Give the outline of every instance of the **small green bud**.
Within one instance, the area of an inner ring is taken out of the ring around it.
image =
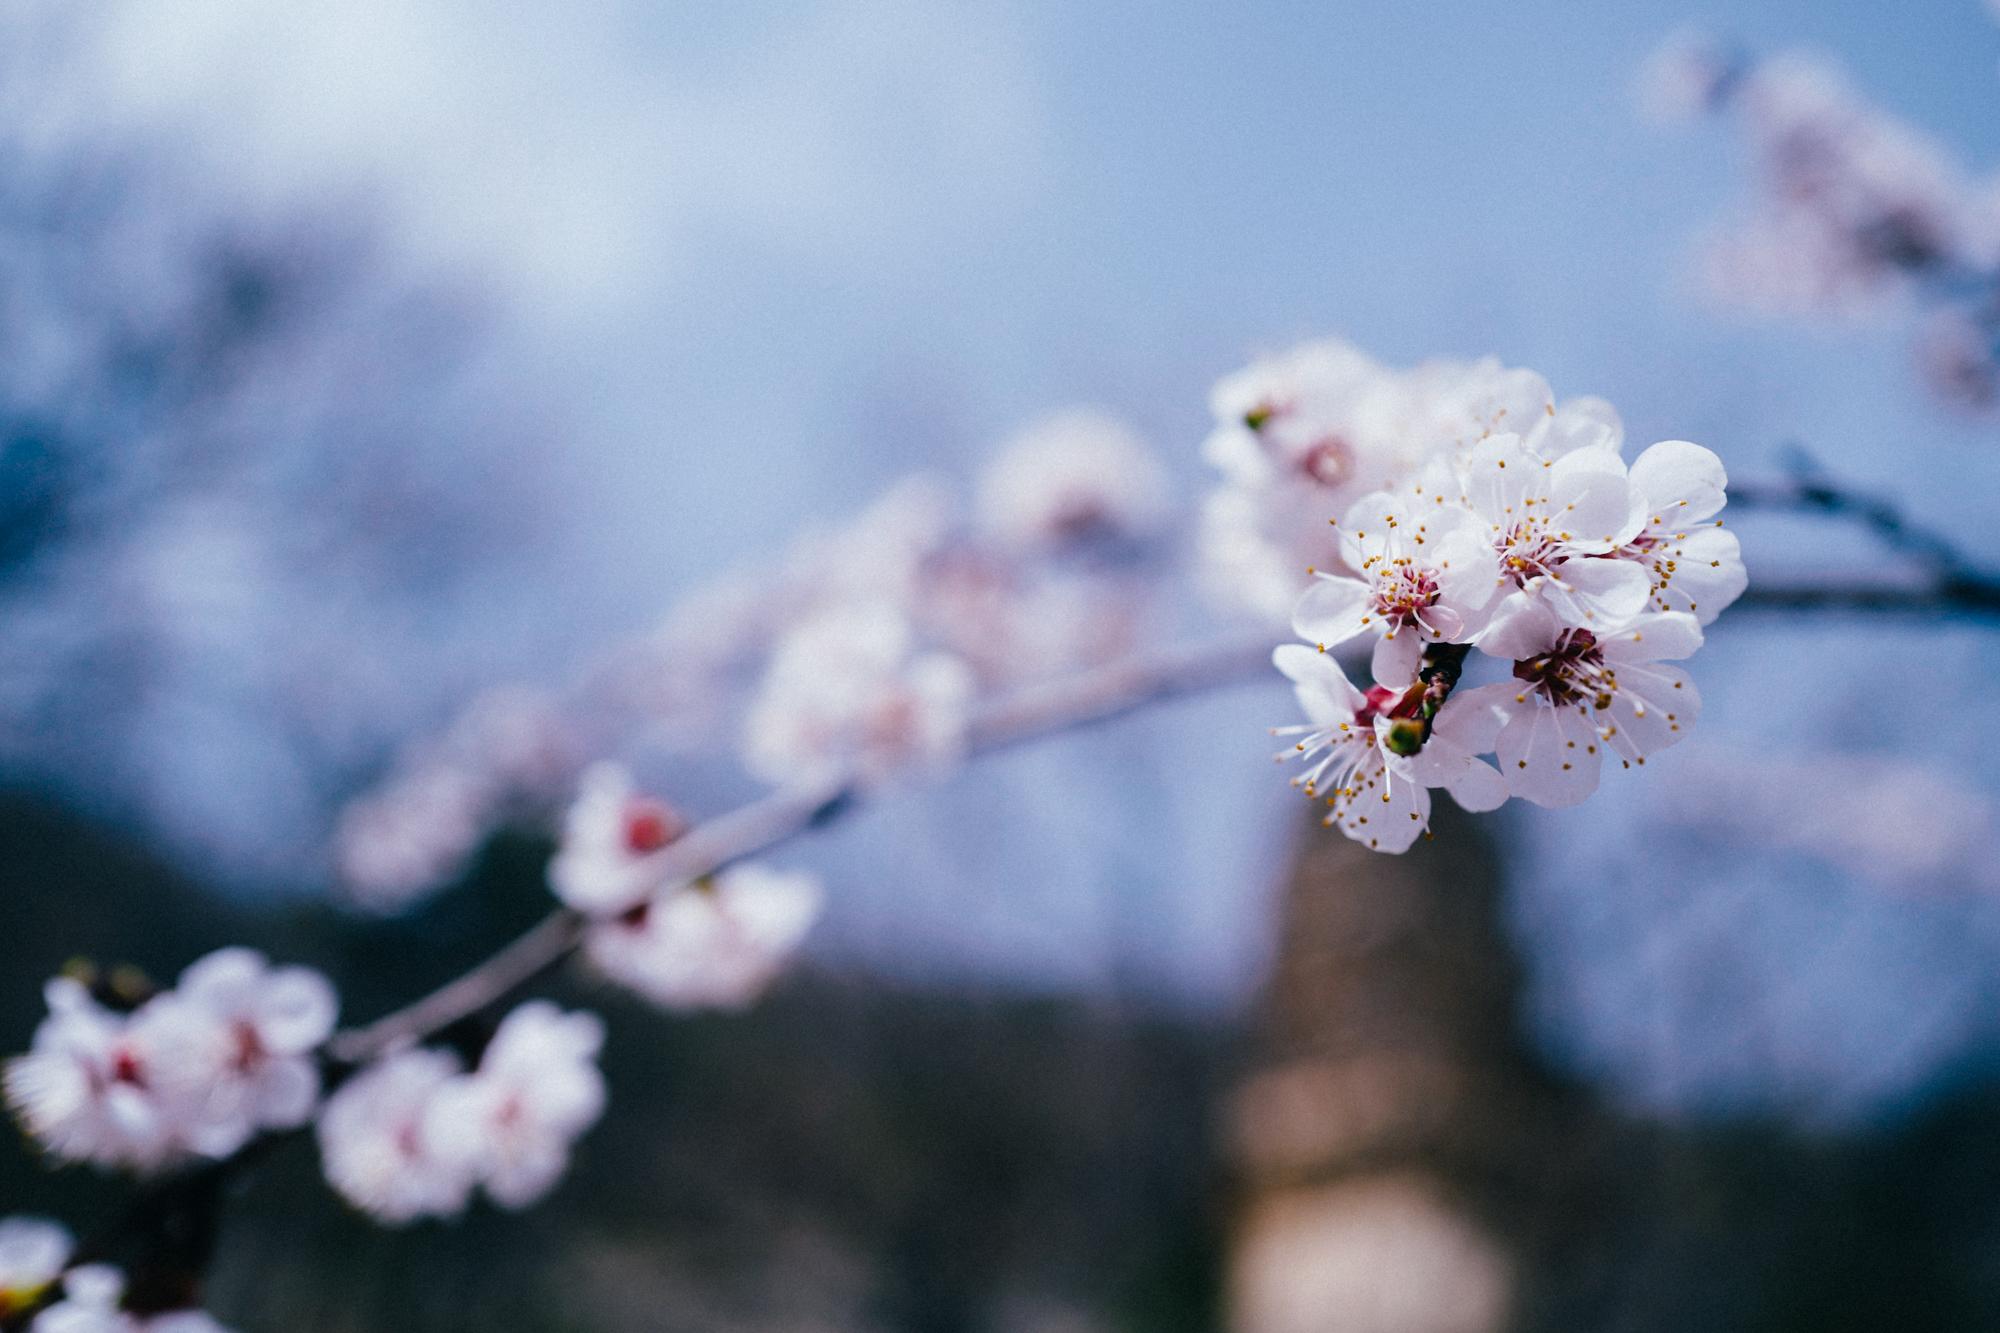
[[[1408,757],[1419,753],[1426,739],[1424,725],[1420,720],[1412,718],[1399,718],[1392,720],[1385,734],[1384,743],[1391,752],[1400,756]]]

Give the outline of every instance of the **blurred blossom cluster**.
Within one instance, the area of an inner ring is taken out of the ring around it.
[[[29,1132],[56,1158],[152,1173],[195,1157],[226,1158],[262,1131],[295,1128],[310,1119],[319,1098],[320,1076],[315,1051],[332,1031],[338,1004],[326,978],[304,968],[271,968],[253,951],[227,947],[186,968],[175,988],[142,998],[113,989],[101,996],[76,977],[59,977],[47,984],[48,1017],[37,1030],[31,1051],[7,1064],[6,1097]]]
[[[1274,622],[1282,621],[1308,580],[1308,568],[1329,558],[1328,522],[1356,498],[1413,475],[1440,444],[1465,445],[1498,430],[1525,432],[1538,423],[1549,405],[1545,385],[1531,372],[1505,368],[1497,361],[1429,361],[1408,369],[1388,368],[1343,339],[1322,339],[1264,358],[1218,382],[1209,399],[1215,422],[1202,453],[1222,479],[1202,503],[1199,534],[1204,574],[1218,602],[1234,604]],[[1565,422],[1591,419],[1605,410],[1595,399],[1567,404]]]
[[[471,1072],[447,1051],[426,1048],[397,1051],[359,1072],[331,1097],[316,1126],[327,1179],[354,1206],[390,1225],[461,1212],[477,1188],[502,1207],[520,1209],[544,1197],[566,1171],[572,1143],[602,1115],[606,1093],[596,1060],[603,1041],[602,1023],[592,1014],[563,1012],[547,1002],[529,1001],[507,1015]]]
[[[997,452],[963,511],[948,486],[928,476],[906,480],[848,523],[807,531],[767,566],[734,573],[690,592],[667,611],[656,628],[608,650],[559,696],[510,690],[482,697],[441,736],[411,747],[376,787],[349,805],[340,823],[335,856],[356,902],[391,911],[454,879],[487,832],[508,818],[548,818],[581,789],[583,811],[601,799],[579,778],[583,759],[616,754],[631,760],[735,750],[745,772],[774,785],[823,780],[849,771],[880,780],[904,765],[948,762],[959,754],[975,706],[991,695],[1109,660],[1132,649],[1160,614],[1167,489],[1160,460],[1130,429],[1100,411],[1078,408],[1032,424]]]
[[[224,1326],[202,1311],[192,1308],[160,1308],[152,1301],[142,1299],[137,1309],[128,1304],[126,1276],[109,1264],[73,1262],[78,1247],[69,1231],[54,1221],[32,1217],[0,1218],[0,1321],[33,1310],[32,1333],[228,1333]]]
[[[2000,179],[1975,177],[1946,145],[1863,97],[1832,61],[1796,51],[1755,59],[1697,34],[1670,38],[1642,70],[1639,92],[1644,105],[1661,119],[1685,119],[1701,113],[1731,113],[1752,154],[1751,199],[1739,215],[1710,236],[1702,261],[1706,287],[1717,300],[1757,314],[1844,320],[1914,311],[1920,369],[1939,394],[1970,407],[1991,407],[2000,391]]]

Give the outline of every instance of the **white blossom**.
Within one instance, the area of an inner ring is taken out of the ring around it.
[[[1705,627],[1742,594],[1749,581],[1737,538],[1713,518],[1726,504],[1726,473],[1720,459],[1709,449],[1683,441],[1665,441],[1649,447],[1633,462],[1629,474],[1633,532],[1617,553],[1641,565],[1651,577],[1650,606],[1657,611],[1687,611]]]
[[[344,807],[335,836],[334,854],[341,883],[354,901],[373,910],[387,912],[398,910],[459,875],[494,817],[492,791],[479,775],[454,763],[423,763]]]
[[[74,1237],[60,1224],[44,1218],[17,1216],[0,1219],[0,1321],[31,1304],[61,1275],[75,1248]]]
[[[1479,640],[1482,649],[1499,656],[1520,657],[1510,646],[1519,621],[1551,609],[1563,623],[1603,628],[1621,625],[1644,608],[1649,588],[1647,571],[1632,561],[1590,558],[1610,555],[1633,535],[1634,513],[1625,466],[1613,448],[1579,448],[1552,460],[1538,455],[1518,436],[1503,433],[1480,443],[1465,456],[1458,499],[1487,528],[1503,591]],[[1443,471],[1431,473],[1432,499],[1442,508],[1450,504]]]
[[[1784,52],[1755,64],[1730,85],[1757,163],[1753,199],[1745,214],[1712,237],[1707,256],[1709,287],[1720,301],[1767,313],[1849,316],[1872,313],[1908,290],[1912,274],[1956,264],[1969,270],[1991,267],[1990,237],[1981,222],[1981,198],[1960,167],[1934,140],[1856,94],[1838,69],[1816,57]]]
[[[747,715],[743,758],[753,773],[775,784],[828,777],[850,763],[872,778],[913,763],[940,763],[957,757],[962,750],[973,683],[966,665],[948,654],[918,650],[908,618],[892,604],[876,603],[840,607],[798,626],[778,647]]]
[[[1339,531],[1341,566],[1352,573],[1321,573],[1293,609],[1293,628],[1300,637],[1327,649],[1368,634],[1377,640],[1378,657],[1373,674],[1379,679],[1406,679],[1413,676],[1424,641],[1467,642],[1478,630],[1497,589],[1499,565],[1485,526],[1468,510],[1457,505],[1426,507],[1413,498],[1378,492],[1361,498],[1349,509]]]
[[[307,1121],[317,1098],[318,1074],[313,1052],[332,1030],[338,1004],[326,978],[305,968],[270,968],[262,956],[246,949],[222,949],[188,967],[175,989],[152,997],[128,1014],[102,1006],[74,978],[56,978],[45,988],[50,1011],[27,1054],[9,1063],[6,1076],[7,1097],[28,1131],[55,1157],[147,1172],[189,1156],[227,1157],[260,1130],[292,1128]]]
[[[137,1324],[120,1309],[125,1285],[123,1274],[110,1265],[94,1264],[77,1267],[64,1275],[63,1298],[38,1314],[32,1326],[33,1333],[134,1333]]]
[[[1422,723],[1400,709],[1408,700],[1408,690],[1379,685],[1365,693],[1353,687],[1331,655],[1289,643],[1276,649],[1273,661],[1291,681],[1308,723],[1277,732],[1301,737],[1279,758],[1296,757],[1309,766],[1293,784],[1329,807],[1323,822],[1373,849],[1394,853],[1405,851],[1428,827],[1432,787],[1444,787],[1469,811],[1491,810],[1505,801],[1506,790],[1494,769],[1476,756],[1491,744],[1491,713],[1452,699],[1439,709],[1424,737]]]
[[[637,792],[630,772],[620,765],[604,762],[592,766],[583,776],[579,793],[566,815],[560,846],[547,869],[550,885],[566,905],[592,915],[621,912],[643,898],[655,884],[656,876],[650,869],[650,858],[684,832],[684,820],[667,804]]]
[[[138,1316],[121,1309],[126,1284],[123,1274],[111,1265],[97,1264],[74,1268],[64,1275],[63,1299],[37,1314],[31,1333],[231,1333],[228,1328],[201,1310],[185,1309]]]
[[[594,923],[584,941],[585,954],[602,973],[668,1009],[741,1008],[759,996],[798,947],[819,914],[823,891],[816,877],[743,862],[699,882],[655,892],[647,901],[624,915]]]
[[[1322,339],[1222,379],[1211,397],[1217,424],[1204,445],[1204,455],[1222,476],[1222,485],[1203,501],[1198,538],[1206,582],[1223,598],[1274,619],[1284,615],[1306,585],[1308,568],[1337,573],[1340,552],[1327,524],[1364,494],[1399,487],[1440,456],[1455,456],[1496,432],[1529,433],[1557,410],[1543,377],[1490,359],[1471,362],[1437,360],[1400,371],[1382,366],[1342,341]],[[1602,422],[1573,421],[1601,432]]]
[[[395,1052],[356,1073],[329,1098],[316,1125],[324,1172],[331,1186],[353,1206],[386,1224],[401,1225],[421,1218],[456,1215],[464,1209],[475,1181],[469,1165],[461,1156],[437,1152],[426,1132],[426,1116],[437,1095],[461,1073],[460,1061],[447,1052],[420,1049]]]
[[[187,1016],[150,1008],[131,1015],[113,1012],[97,1002],[79,981],[59,976],[44,987],[49,1014],[38,1027],[29,1052],[10,1061],[4,1074],[7,1099],[25,1129],[55,1158],[148,1172],[159,1169],[188,1151],[172,1106],[159,1095],[162,1081],[171,1074],[169,1054],[201,1041],[210,1029],[204,1023],[186,1031]]]
[[[1098,409],[1082,408],[1058,413],[1033,424],[1005,445],[980,476],[975,507],[982,529],[1005,544],[1029,550],[1051,550],[1085,541],[1144,537],[1156,529],[1168,514],[1165,470],[1147,444],[1124,422]]]
[[[1617,631],[1600,635],[1566,625],[1544,607],[1537,615],[1521,617],[1514,628],[1519,641],[1513,681],[1487,685],[1455,697],[1454,702],[1494,710],[1503,722],[1494,748],[1509,793],[1550,808],[1578,804],[1597,788],[1606,751],[1629,767],[1680,740],[1698,717],[1700,697],[1684,670],[1661,663],[1689,656],[1702,645],[1702,631],[1694,616],[1679,612],[1645,613]]]
[[[914,609],[924,633],[968,666],[982,688],[1009,688],[1105,663],[1133,650],[1142,640],[1153,587],[1141,574],[1120,568],[1100,568],[1081,573],[1044,562],[1009,559],[1004,553],[970,545],[940,555],[927,566],[923,593]]]
[[[544,1000],[520,1004],[504,1019],[473,1074],[448,1079],[429,1099],[423,1113],[421,1136],[433,1154],[479,1184],[493,1201],[511,1210],[526,1207],[546,1195],[566,1170],[572,1143],[601,1117],[606,1098],[604,1080],[595,1062],[603,1042],[603,1024],[593,1013],[565,1013]]]
[[[148,1004],[177,1016],[179,1070],[169,1082],[189,1105],[178,1112],[195,1151],[218,1158],[234,1151],[259,1131],[295,1128],[308,1120],[318,1101],[319,1075],[314,1053],[333,1031],[338,1009],[337,995],[324,976],[305,967],[271,967],[261,954],[244,948],[226,948],[209,954],[182,972],[176,988]]]

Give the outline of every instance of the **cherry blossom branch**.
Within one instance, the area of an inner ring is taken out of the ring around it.
[[[1860,522],[1892,546],[1924,561],[1932,575],[1922,584],[1842,584],[1752,585],[1738,606],[1792,612],[1844,611],[1897,614],[2000,615],[2000,580],[1972,568],[1948,540],[1909,521],[1893,503],[1826,481],[1807,462],[1788,481],[1740,483],[1731,487],[1731,504],[1758,510],[1815,514]],[[1162,650],[1019,693],[990,707],[972,723],[967,749],[972,756],[1114,719],[1154,703],[1253,678],[1268,670],[1272,631],[1261,630],[1188,649]],[[570,908],[559,908],[478,966],[413,1003],[367,1025],[336,1034],[326,1051],[335,1062],[355,1065],[419,1040],[489,1006],[562,960],[580,944],[588,918]],[[695,880],[838,818],[869,794],[874,783],[850,771],[827,780],[778,791],[698,825],[654,857],[648,873],[660,885]]]
[[[971,723],[967,755],[977,755],[1109,721],[1154,703],[1256,678],[1270,671],[1271,630],[1261,629],[1242,636],[1140,656],[1045,686],[1027,689],[992,706]],[[425,1038],[485,1008],[561,961],[580,944],[588,918],[567,907],[555,910],[487,960],[411,1004],[366,1025],[338,1033],[326,1046],[328,1056],[341,1064],[358,1064]],[[850,771],[829,779],[781,790],[705,822],[654,855],[646,872],[661,885],[695,880],[841,817],[876,786],[865,775]]]

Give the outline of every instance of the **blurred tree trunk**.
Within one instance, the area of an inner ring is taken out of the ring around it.
[[[1273,972],[1255,1018],[1251,1066],[1224,1109],[1225,1147],[1239,1187],[1229,1269],[1228,1320],[1241,1333],[1485,1333],[1513,1326],[1529,1250],[1546,1225],[1554,1193],[1544,1175],[1583,1107],[1542,1072],[1517,1035],[1517,966],[1500,918],[1501,878],[1493,844],[1471,821],[1439,801],[1436,838],[1399,857],[1378,855],[1314,824],[1302,838],[1284,895]]]

